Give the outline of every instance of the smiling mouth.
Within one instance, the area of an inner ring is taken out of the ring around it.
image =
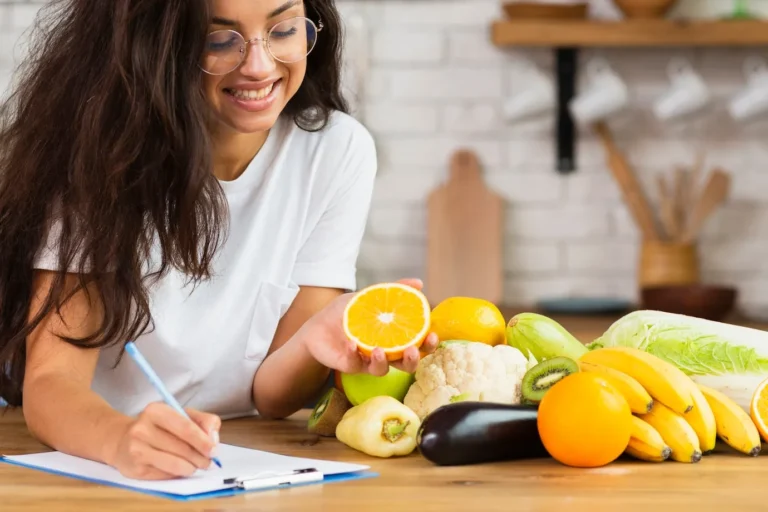
[[[250,100],[261,100],[267,98],[276,85],[280,83],[282,79],[281,79],[261,89],[255,90],[249,90],[229,88],[224,89],[225,93],[239,100],[249,101]]]

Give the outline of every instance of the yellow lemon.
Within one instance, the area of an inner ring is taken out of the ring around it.
[[[506,324],[504,317],[496,305],[484,299],[465,297],[453,297],[444,300],[433,309],[431,315],[431,331],[436,333],[440,340],[462,340],[486,343],[490,345],[502,344],[506,342],[505,332]]]

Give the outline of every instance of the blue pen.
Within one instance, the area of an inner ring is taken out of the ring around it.
[[[132,341],[126,344],[125,350],[131,356],[166,403],[176,410],[180,414],[191,421],[190,417],[177,401],[170,393],[163,384],[157,375]],[[218,458],[214,457],[212,459],[215,464],[221,468],[222,466]]]

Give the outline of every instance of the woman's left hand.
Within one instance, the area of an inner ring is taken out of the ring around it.
[[[436,348],[439,341],[436,334],[430,333],[420,348],[414,347],[407,348],[401,360],[389,362],[381,348],[376,348],[370,358],[360,353],[355,345],[346,335],[342,325],[345,308],[355,294],[349,293],[337,298],[302,327],[305,346],[314,359],[328,368],[345,373],[368,373],[381,377],[388,372],[390,365],[409,373],[414,373],[421,357],[420,352],[424,354],[432,353]],[[421,290],[422,282],[417,279],[405,279],[398,282]]]

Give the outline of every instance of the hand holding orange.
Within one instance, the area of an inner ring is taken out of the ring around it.
[[[360,291],[350,300],[345,309],[343,319],[343,328],[347,336],[358,348],[363,355],[371,357],[376,348],[380,348],[388,361],[395,361],[402,358],[406,350],[411,347],[420,348],[430,332],[430,305],[422,292],[414,287],[401,283],[382,283],[370,286]]]

